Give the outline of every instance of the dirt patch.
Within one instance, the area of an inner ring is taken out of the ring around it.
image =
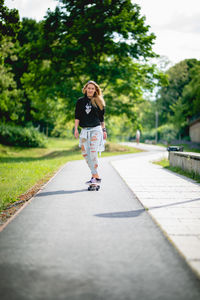
[[[124,146],[116,143],[116,144],[114,143],[106,142],[105,147],[105,152],[129,152],[129,151],[133,149],[130,147]]]

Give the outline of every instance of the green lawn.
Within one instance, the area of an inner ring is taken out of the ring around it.
[[[190,145],[186,144],[181,144],[183,145],[179,145],[184,147],[184,152],[193,152],[200,153],[200,149],[194,148]]]
[[[63,165],[69,161],[83,159],[79,149],[77,140],[73,140],[49,138],[47,148],[23,148],[0,145],[0,210],[5,209],[8,205],[21,199],[21,195],[25,193],[36,184],[40,186],[51,178],[56,171]],[[116,155],[140,152],[138,149],[123,146],[111,143],[107,143],[106,147],[106,151],[102,153],[102,157],[110,155]]]

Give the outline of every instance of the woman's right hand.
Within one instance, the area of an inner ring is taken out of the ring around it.
[[[78,129],[75,129],[74,134],[75,138],[78,139],[79,138],[79,134]]]

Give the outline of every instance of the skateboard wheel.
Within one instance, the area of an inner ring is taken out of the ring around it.
[[[97,191],[101,188],[100,187],[99,185],[95,186],[97,185],[92,185],[88,187],[88,191]]]

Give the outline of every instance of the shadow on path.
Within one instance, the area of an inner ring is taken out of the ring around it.
[[[55,195],[70,194],[82,192],[85,192],[89,190],[85,189],[82,189],[80,190],[70,190],[68,191],[62,190],[47,192],[42,192],[36,195],[36,197],[41,197]]]
[[[101,214],[97,214],[95,215],[96,217],[109,218],[132,218],[140,216],[145,210],[146,209],[138,209],[140,210],[129,211],[117,212],[105,213]]]
[[[146,211],[144,210],[146,209],[138,209],[140,210],[129,211],[117,212],[105,213],[101,214],[97,214],[95,215],[96,217],[107,218],[134,218],[139,216]],[[149,207],[148,209],[149,211],[152,210],[167,207],[174,206],[182,204],[184,204],[192,202],[200,201],[200,198],[196,198],[198,199],[195,199],[184,201],[173,203],[168,204],[164,205]]]
[[[198,199],[193,199],[179,202],[171,203],[164,205],[155,206],[149,207],[149,210],[157,209],[161,208],[174,206],[182,204],[190,203],[193,202],[200,201],[200,198],[196,198]]]

